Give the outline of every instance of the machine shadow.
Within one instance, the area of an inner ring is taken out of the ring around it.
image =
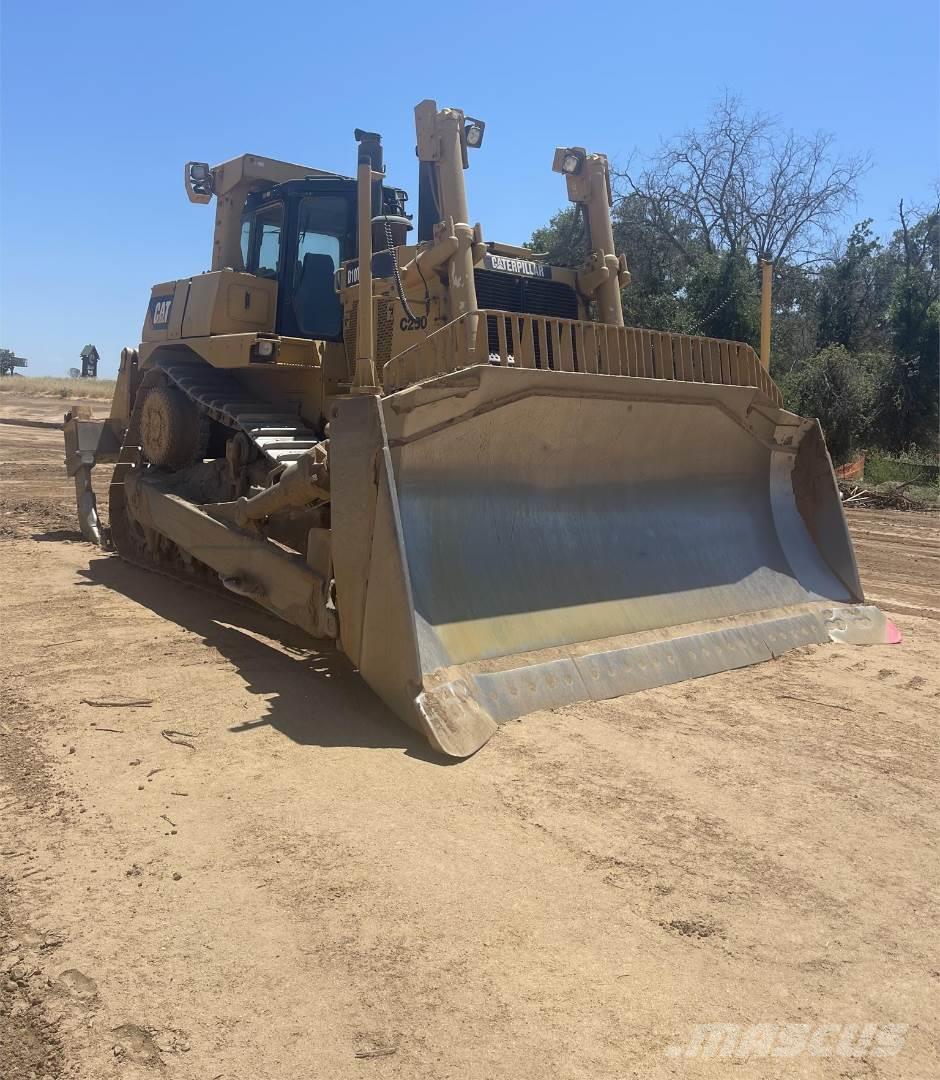
[[[86,542],[80,531],[76,529],[51,529],[43,532],[39,532],[31,534],[31,539],[38,542],[44,542],[59,543]]]
[[[82,572],[88,586],[104,586],[200,636],[206,646],[215,649],[236,668],[252,694],[266,697],[267,714],[258,721],[230,725],[231,732],[246,733],[261,725],[270,725],[298,744],[334,747],[401,748],[407,755],[436,764],[451,764],[454,760],[434,752],[424,739],[390,711],[364,682],[343,654],[330,648],[319,650],[317,641],[266,612],[220,594],[210,595],[204,590],[131,565],[114,555],[92,559]],[[257,639],[255,633],[279,643],[283,650]]]

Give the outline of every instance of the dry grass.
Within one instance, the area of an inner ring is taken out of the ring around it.
[[[77,379],[18,375],[0,378],[0,393],[13,392],[25,395],[69,399],[111,400],[116,382],[111,379]]]

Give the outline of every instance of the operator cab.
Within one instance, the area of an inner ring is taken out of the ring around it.
[[[276,280],[278,285],[275,332],[281,335],[329,341],[342,341],[342,305],[334,286],[336,271],[343,262],[357,258],[356,180],[337,177],[319,177],[287,181],[247,197],[241,220],[241,252],[245,270],[255,275]],[[382,188],[383,214],[403,216],[406,194],[398,189]]]

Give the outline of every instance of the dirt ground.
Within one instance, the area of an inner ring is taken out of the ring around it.
[[[905,635],[902,646],[807,648],[767,664],[598,704],[582,704],[510,723],[472,760],[445,765],[387,711],[345,664],[270,617],[135,569],[80,542],[59,446],[62,403],[5,397],[0,406],[0,475],[3,656],[0,770],[0,1074],[5,1080],[171,1076],[186,1080],[389,1080],[720,1077],[916,1078],[937,1075],[938,1041],[938,756],[940,523],[936,516],[857,512],[849,518],[870,598],[892,613]],[[904,1024],[893,1054],[766,1056],[674,1056],[701,1024]]]

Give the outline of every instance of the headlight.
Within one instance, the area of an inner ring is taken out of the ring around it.
[[[211,168],[207,163],[199,162],[188,162],[185,171],[187,191],[192,202],[208,203],[214,193],[214,178]]]
[[[467,147],[476,149],[482,145],[485,127],[485,122],[468,117],[468,122],[464,130],[464,138]]]
[[[261,339],[257,341],[255,348],[256,355],[263,358],[269,358],[273,356],[275,351],[275,341],[268,339]]]

